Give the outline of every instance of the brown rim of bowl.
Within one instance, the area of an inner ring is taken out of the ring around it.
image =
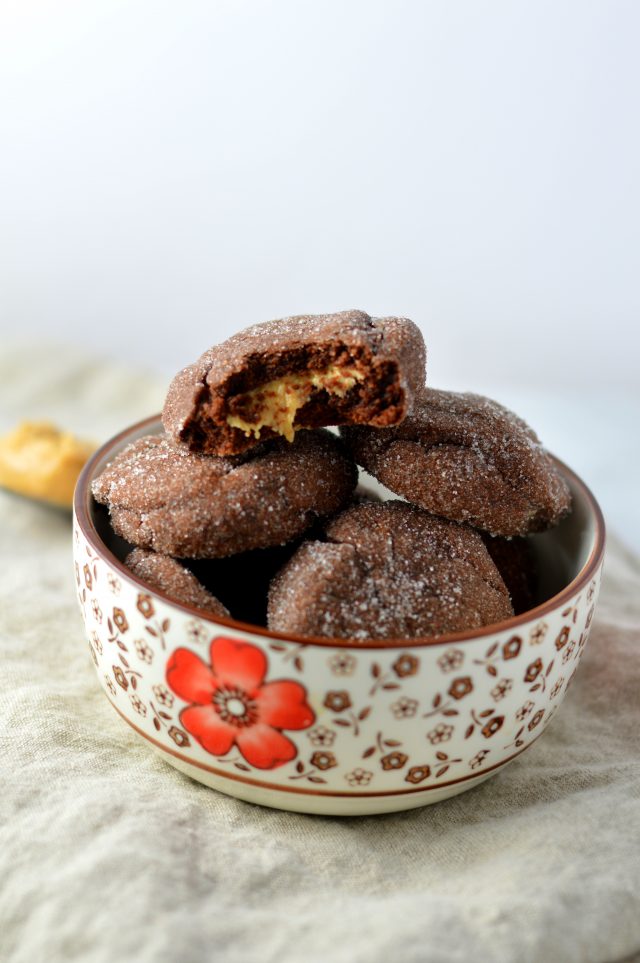
[[[594,545],[586,562],[574,579],[557,594],[534,608],[505,620],[470,631],[444,634],[436,637],[412,639],[388,639],[360,641],[350,639],[326,638],[274,632],[264,627],[212,615],[205,611],[170,598],[166,593],[152,588],[128,569],[107,547],[100,537],[91,519],[90,501],[93,497],[89,488],[95,465],[130,435],[160,422],[160,415],[153,415],[119,432],[99,448],[86,463],[78,479],[74,494],[74,511],[79,527],[94,550],[130,582],[155,595],[188,614],[213,624],[272,639],[332,648],[379,649],[415,648],[433,645],[460,644],[519,627],[546,614],[574,595],[594,576],[602,560],[605,546],[605,525],[602,512],[594,496],[582,480],[560,460],[552,455],[553,461],[563,474],[579,489],[590,509],[595,521]]]

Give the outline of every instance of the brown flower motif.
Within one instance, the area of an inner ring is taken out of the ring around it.
[[[524,677],[525,683],[530,683],[534,682],[542,670],[543,668],[543,662],[539,657],[527,667]]]
[[[544,622],[539,622],[531,631],[529,641],[530,645],[537,645],[541,643],[545,636],[549,626]]]
[[[181,729],[175,726],[171,726],[168,731],[168,734],[178,747],[186,747],[190,745],[190,740],[188,735]]]
[[[483,727],[481,731],[483,736],[486,738],[490,738],[501,729],[505,718],[504,716],[495,716],[488,721]]]
[[[503,659],[507,660],[515,658],[519,655],[522,644],[522,639],[518,636],[514,636],[503,645],[502,650]]]
[[[119,594],[121,589],[121,583],[119,579],[117,579],[113,573],[109,571],[107,574],[107,582],[110,589],[113,594]]]
[[[516,713],[516,719],[521,722],[531,712],[534,707],[534,702],[530,701],[526,701],[522,707],[520,707]]]
[[[330,658],[328,664],[333,674],[340,676],[348,676],[352,674],[356,666],[356,659],[348,653],[339,653]]]
[[[129,625],[123,610],[117,607],[113,607],[113,620],[116,626],[120,632],[124,634],[128,629]]]
[[[196,644],[200,643],[204,644],[208,638],[208,633],[203,624],[196,621],[197,620],[192,620],[187,626],[187,633],[191,641]]]
[[[105,675],[105,683],[110,693],[115,697],[117,692],[116,688],[113,681],[109,676]]]
[[[460,677],[453,680],[448,690],[448,694],[457,700],[461,699],[473,690],[473,683],[471,677],[468,676],[464,677]]]
[[[392,666],[393,669],[398,677],[402,678],[414,675],[417,673],[419,666],[419,659],[411,654],[405,653],[398,657]]]
[[[147,594],[140,593],[138,596],[136,606],[145,619],[151,618],[155,612],[154,606],[151,597]]]
[[[322,725],[321,725],[307,732],[307,735],[313,745],[320,746],[332,746],[336,737],[336,733],[332,730]]]
[[[93,582],[92,574],[89,565],[85,564],[83,567],[83,572],[84,576],[85,584],[88,590],[91,591]]]
[[[405,777],[405,781],[414,784],[418,784],[430,776],[431,770],[429,765],[420,765],[410,768]]]
[[[513,684],[512,679],[501,679],[491,691],[491,695],[494,701],[499,701],[504,698],[511,689]]]
[[[135,711],[145,717],[147,713],[147,708],[143,701],[137,694],[133,693],[130,697],[131,704]]]
[[[414,717],[416,713],[418,705],[418,701],[407,697],[402,697],[390,706],[390,710],[397,719]]]
[[[144,639],[134,639],[134,645],[138,656],[144,663],[150,664],[153,660],[154,654],[152,649]]]
[[[427,739],[434,745],[450,740],[454,728],[453,726],[442,723],[439,724],[427,734]]]
[[[360,785],[364,786],[368,785],[373,777],[373,773],[362,768],[358,767],[349,773],[345,775],[345,778],[351,786],[355,786]]]
[[[564,682],[564,677],[558,678],[550,692],[550,696],[552,699],[556,697],[560,691]]]
[[[592,607],[588,611],[585,623],[585,629],[588,629],[592,621],[594,613],[594,606],[590,606]]]
[[[310,758],[310,763],[312,765],[320,770],[325,771],[336,766],[337,762],[336,758],[331,752],[323,751],[315,751]]]
[[[448,649],[438,660],[438,665],[443,673],[447,673],[460,667],[464,659],[464,653],[458,649]]]
[[[380,761],[383,770],[395,770],[402,769],[408,760],[409,757],[405,754],[397,751],[394,751],[382,757]]]
[[[482,749],[470,760],[469,764],[470,768],[475,770],[481,766],[484,760],[488,755],[490,751],[489,749]]]
[[[527,727],[529,731],[533,730],[540,722],[544,716],[545,710],[540,708],[535,714],[529,723]]]
[[[103,651],[103,646],[97,632],[94,629],[90,634],[91,642],[97,653],[101,655]]]
[[[565,665],[571,658],[575,649],[576,642],[572,639],[565,648],[562,655],[562,661]]]
[[[344,690],[340,690],[338,691],[331,691],[327,692],[324,701],[324,706],[335,712],[341,712],[351,707],[352,703],[348,692]]]
[[[174,700],[173,694],[169,691],[165,685],[158,684],[153,686],[153,691],[158,703],[170,708],[173,704]]]
[[[92,612],[95,619],[98,623],[102,623],[103,614],[100,606],[97,599],[92,599]]]
[[[129,683],[123,671],[120,666],[113,665],[113,672],[116,682],[125,690],[127,690],[129,686]]]
[[[555,643],[555,648],[559,651],[565,646],[569,639],[570,633],[570,626],[564,626],[557,637]]]

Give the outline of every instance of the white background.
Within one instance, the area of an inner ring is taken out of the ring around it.
[[[0,319],[4,335],[73,342],[170,374],[210,345],[250,322],[293,313],[360,307],[374,314],[405,314],[420,323],[429,349],[429,381],[436,386],[483,391],[516,408],[595,489],[614,528],[640,547],[638,480],[640,241],[640,4],[631,0],[506,2],[399,0],[182,0],[172,3],[155,0],[2,0],[0,11]]]

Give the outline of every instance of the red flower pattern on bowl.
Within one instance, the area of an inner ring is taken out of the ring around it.
[[[265,681],[268,666],[265,654],[255,646],[224,637],[214,638],[210,646],[210,666],[188,648],[178,648],[168,661],[166,672],[167,683],[178,697],[191,704],[180,712],[181,725],[212,755],[224,756],[235,746],[248,763],[259,769],[273,769],[295,758],[298,752],[295,744],[283,734],[282,730],[303,730],[314,724],[315,714],[306,701],[306,689],[298,682],[291,680]]]

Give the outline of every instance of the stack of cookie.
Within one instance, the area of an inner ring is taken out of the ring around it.
[[[109,508],[113,530],[135,547],[124,561],[137,576],[176,600],[240,621],[261,621],[277,632],[358,640],[427,637],[492,624],[532,605],[531,561],[526,536],[556,524],[572,505],[567,485],[532,430],[521,419],[487,398],[425,388],[425,346],[419,329],[406,318],[375,319],[357,310],[330,315],[294,317],[254,326],[211,349],[172,380],[162,415],[166,434],[143,437],[122,451],[92,485],[95,499]],[[358,464],[401,499],[382,501],[358,491]],[[241,588],[222,600],[208,588],[241,580]],[[264,608],[255,605],[256,595],[264,596]],[[339,425],[341,438],[325,428]]]

